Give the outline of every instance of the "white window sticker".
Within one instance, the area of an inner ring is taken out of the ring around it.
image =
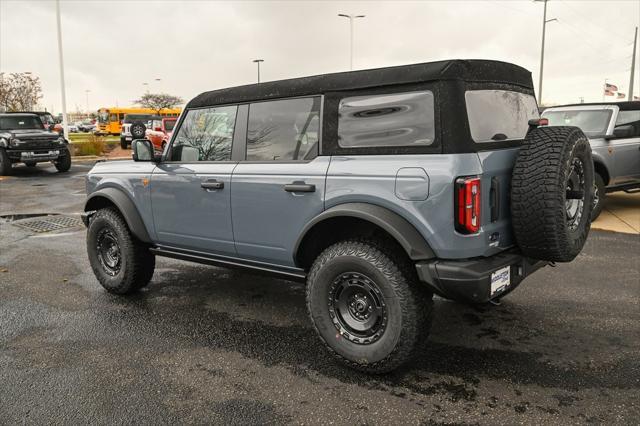
[[[492,273],[491,278],[491,296],[506,289],[510,284],[510,265],[500,269]]]

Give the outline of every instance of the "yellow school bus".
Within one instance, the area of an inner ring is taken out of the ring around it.
[[[119,135],[121,131],[121,127],[125,114],[148,114],[159,115],[165,117],[178,117],[181,112],[181,108],[163,109],[159,111],[151,108],[135,108],[113,107],[101,108],[98,111],[98,124],[96,128],[96,133],[100,134]]]

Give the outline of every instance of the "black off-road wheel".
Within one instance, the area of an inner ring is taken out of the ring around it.
[[[594,187],[593,208],[591,215],[591,220],[594,221],[599,216],[603,209],[606,196],[606,186],[604,180],[600,174],[595,173],[594,183]]]
[[[64,148],[60,150],[62,155],[58,160],[53,163],[58,171],[59,172],[66,172],[70,169],[71,165],[71,156],[70,152],[68,148]]]
[[[120,138],[120,143],[121,149],[127,149],[128,145],[125,139],[124,138]]]
[[[145,137],[146,131],[146,126],[141,122],[133,122],[130,128],[130,132],[132,136],[132,139],[142,139]]]
[[[0,176],[6,176],[11,174],[12,166],[11,162],[4,148],[0,148]]]
[[[530,131],[519,153],[513,170],[511,194],[511,206],[512,222],[516,241],[524,255],[536,259],[559,262],[567,262],[573,260],[581,251],[589,233],[593,204],[594,168],[589,141],[579,128],[566,126],[543,126]]]
[[[351,367],[364,372],[378,374],[389,372],[409,361],[414,355],[419,342],[426,340],[430,324],[433,303],[432,294],[419,284],[411,263],[397,249],[386,247],[376,241],[360,240],[350,240],[334,244],[322,252],[312,265],[308,278],[306,295],[309,314],[317,332],[329,350],[342,362]]]
[[[95,275],[99,282],[108,292],[120,295],[132,293],[147,285],[153,276],[155,265],[155,257],[144,244],[137,240],[131,233],[125,221],[118,211],[112,208],[106,208],[98,211],[91,219],[87,233],[87,249],[89,261]]]

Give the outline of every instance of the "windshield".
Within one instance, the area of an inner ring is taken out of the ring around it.
[[[165,120],[165,130],[168,132],[172,131],[174,129],[176,122],[176,120]]]
[[[52,115],[50,114],[41,114],[40,117],[43,124],[48,125],[54,125],[55,123],[55,121]]]
[[[465,97],[470,130],[473,140],[478,143],[514,140],[524,139],[528,130],[528,120],[539,117],[536,99],[531,95],[512,91],[498,90],[477,90],[465,92]]]
[[[543,117],[548,118],[550,126],[574,126],[578,127],[584,132],[587,137],[601,136],[606,134],[607,128],[612,114],[612,110],[606,110],[574,110],[552,111],[548,110],[543,112]]]
[[[100,111],[98,114],[98,122],[101,123],[108,123],[109,121],[109,115],[108,111]]]
[[[41,120],[38,116],[32,115],[13,115],[11,116],[6,116],[0,117],[0,129],[5,130],[39,129],[39,130],[44,128]]]

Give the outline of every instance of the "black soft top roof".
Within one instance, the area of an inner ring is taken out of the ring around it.
[[[533,89],[531,74],[528,70],[510,63],[486,60],[446,60],[441,61],[372,69],[328,74],[247,85],[205,92],[197,96],[188,103],[186,108],[193,108],[266,99],[311,95],[334,91],[351,90],[394,85],[416,83],[440,80],[457,80],[511,84]]]
[[[546,109],[558,108],[563,107],[569,107],[592,106],[618,106],[620,110],[624,111],[631,110],[640,110],[640,101],[624,101],[622,102],[607,102],[585,103],[572,104],[556,105],[547,107]]]

